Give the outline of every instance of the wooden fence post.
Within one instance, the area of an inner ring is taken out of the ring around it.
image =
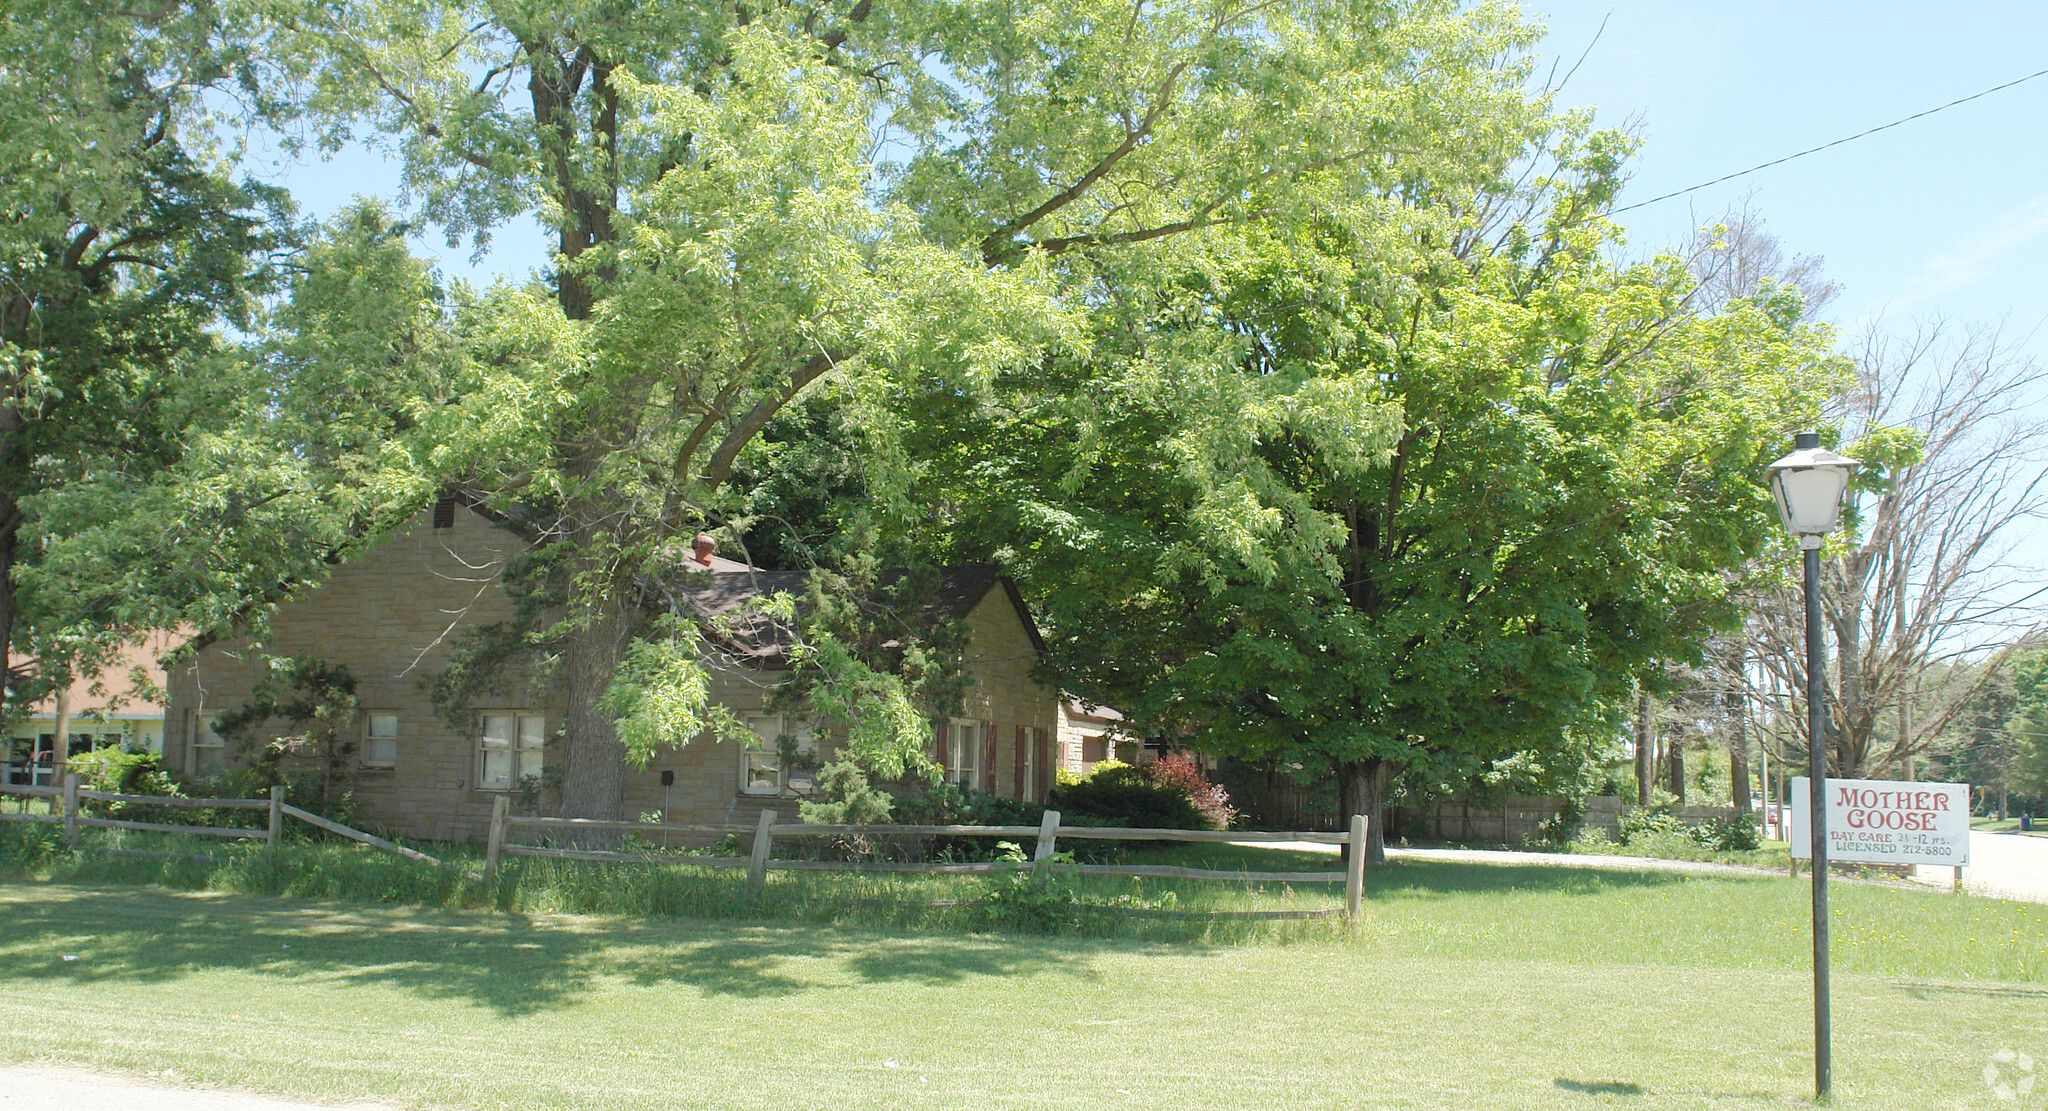
[[[1362,908],[1362,889],[1364,865],[1367,848],[1367,817],[1362,814],[1353,814],[1350,819],[1345,892],[1345,918],[1354,924],[1359,920]]]
[[[486,857],[483,870],[483,878],[488,881],[494,876],[501,857],[506,829],[505,819],[508,807],[508,797],[504,794],[500,794],[494,799],[489,827]]]
[[[79,804],[80,774],[75,772],[67,772],[64,780],[62,797],[64,836],[67,847],[75,848],[79,840]]]
[[[773,841],[772,829],[777,816],[773,808],[762,809],[754,838],[748,872],[748,897],[758,897],[763,889]]]
[[[1049,878],[1051,860],[1054,850],[1061,815],[1059,811],[1047,809],[1043,816],[1033,858],[1033,872],[1035,881],[1042,884]]]
[[[269,848],[274,850],[280,846],[283,826],[283,807],[286,788],[280,784],[271,786],[268,819],[267,843]]]

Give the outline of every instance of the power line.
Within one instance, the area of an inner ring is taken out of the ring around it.
[[[1936,107],[1839,139],[1700,184],[1612,210],[1608,214],[1615,215],[1685,195],[1860,139],[1937,113],[2016,86],[2043,76],[2048,76],[2048,68]]]

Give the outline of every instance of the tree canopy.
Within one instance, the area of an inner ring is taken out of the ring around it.
[[[923,3],[919,0],[713,5],[376,0],[239,7],[221,1],[145,15],[67,25],[53,6],[41,65],[73,35],[109,52],[93,74],[202,59],[185,83],[121,78],[69,95],[124,156],[80,163],[62,203],[25,199],[12,253],[23,275],[83,265],[112,228],[149,225],[151,205],[185,203],[173,258],[112,257],[92,328],[130,298],[194,306],[135,318],[185,329],[134,363],[215,391],[172,393],[208,421],[175,427],[147,477],[99,462],[74,419],[45,424],[68,438],[22,466],[141,491],[124,514],[81,514],[44,556],[54,572],[114,550],[200,625],[217,629],[405,520],[437,489],[454,487],[523,527],[535,547],[518,565],[536,623],[500,643],[545,661],[565,697],[562,811],[616,819],[627,759],[711,724],[693,618],[665,583],[700,529],[738,529],[796,488],[774,483],[777,466],[863,457],[851,489],[887,508],[924,503],[929,553],[1007,557],[1042,595],[1062,683],[1217,750],[1280,755],[1338,772],[1349,808],[1374,808],[1390,772],[1443,779],[1564,761],[1648,660],[1685,656],[1728,612],[1721,571],[1758,548],[1770,517],[1756,472],[1834,373],[1791,292],[1772,286],[1707,309],[1677,260],[1617,265],[1604,221],[1628,148],[1530,84],[1531,26],[1512,5],[1424,0]],[[274,196],[229,182],[214,158],[170,159],[171,113],[100,111],[126,88],[202,88],[224,81],[259,114],[291,111],[320,145],[358,136],[396,152],[420,219],[479,243],[509,220],[539,218],[555,248],[546,272],[481,291],[445,287],[404,251],[401,227],[373,205],[350,210],[302,248],[269,317],[235,314],[268,281],[263,245],[289,226]],[[885,766],[925,739],[909,692],[952,682],[943,665],[907,684],[828,642],[861,638],[860,622],[821,615],[814,689]],[[0,466],[21,455],[32,406],[105,395],[109,359],[83,357],[77,386],[60,385],[12,330]],[[77,224],[78,200],[118,179],[121,221]],[[29,165],[54,134],[9,133],[7,156]],[[250,336],[228,351],[217,320]]]
[[[166,5],[155,11],[99,12],[90,6],[23,0],[0,24],[0,309],[0,663],[23,649],[36,656],[43,681],[62,683],[76,666],[90,666],[130,622],[133,596],[105,588],[101,574],[74,575],[50,549],[111,519],[111,503],[184,459],[193,438],[236,404],[236,353],[223,328],[251,328],[260,299],[277,286],[276,254],[290,237],[289,205],[279,190],[234,179],[206,124],[201,94],[213,89],[247,90],[246,107],[257,116],[275,107],[254,89],[249,39],[212,4]]]
[[[1507,7],[1436,2],[919,5],[882,3],[709,7],[564,3],[537,8],[368,0],[308,12],[302,31],[321,50],[310,107],[341,125],[375,128],[401,152],[424,215],[461,237],[535,211],[555,236],[555,262],[539,286],[495,290],[463,322],[481,378],[460,403],[475,419],[434,456],[432,468],[502,504],[548,507],[544,537],[566,608],[546,639],[568,693],[563,807],[571,814],[616,815],[623,751],[603,703],[633,642],[655,636],[643,584],[678,560],[671,540],[728,517],[734,463],[780,410],[808,392],[832,390],[884,435],[943,416],[944,401],[974,407],[1005,374],[1056,382],[1061,363],[1092,364],[1097,340],[1149,322],[1145,301],[1205,266],[1230,267],[1238,244],[1268,228],[1326,226],[1362,245],[1376,243],[1402,188],[1503,173],[1534,108],[1513,57],[1532,34]],[[1333,393],[1325,420],[1342,425],[1350,401]]]
[[[1017,560],[1050,615],[1057,671],[1077,690],[1205,751],[1274,757],[1339,780],[1343,812],[1378,813],[1390,773],[1427,786],[1509,774],[1534,787],[1577,773],[1585,745],[1604,736],[1632,680],[1656,660],[1695,658],[1706,635],[1734,620],[1723,575],[1766,543],[1773,521],[1759,471],[1841,376],[1824,332],[1800,325],[1797,296],[1774,287],[1706,313],[1694,300],[1695,282],[1673,257],[1630,267],[1608,263],[1599,211],[1616,184],[1623,144],[1535,104],[1498,132],[1495,156],[1388,183],[1353,182],[1353,196],[1379,218],[1348,225],[1329,218],[1275,226],[1265,239],[1130,292],[1131,325],[1051,391],[1028,379],[950,458],[969,533]]]

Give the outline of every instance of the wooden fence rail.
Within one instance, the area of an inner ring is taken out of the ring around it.
[[[1346,918],[1355,921],[1360,914],[1367,825],[1364,815],[1353,815],[1348,832],[1249,832],[1061,826],[1059,812],[1048,810],[1040,826],[885,825],[814,825],[780,822],[774,809],[763,809],[756,825],[690,825],[509,816],[503,796],[494,803],[483,875],[494,875],[504,855],[625,863],[678,863],[717,867],[747,866],[749,894],[759,895],[769,870],[982,874],[1030,870],[1041,882],[1054,873],[1242,882],[1344,882]],[[1088,865],[1053,862],[1059,838],[1099,840],[1280,843],[1299,842],[1348,846],[1347,867],[1340,871],[1298,872],[1249,872],[1161,865]],[[822,836],[925,837],[929,836],[1036,837],[1030,862],[936,863],[881,863],[776,859],[772,854],[776,838]],[[747,859],[704,855],[633,853],[520,844],[508,841],[508,833],[517,828],[556,830],[753,834]]]
[[[480,882],[482,875],[453,866],[429,855],[355,829],[285,803],[283,785],[271,786],[268,798],[191,798],[113,793],[82,789],[80,775],[69,773],[62,787],[0,785],[0,796],[51,797],[54,811],[51,815],[0,814],[0,820],[33,821],[63,823],[67,845],[77,846],[80,826],[240,839],[264,839],[272,848],[280,844],[286,817],[400,856],[453,871]],[[80,809],[82,801],[101,801],[197,809],[239,809],[268,810],[268,821],[265,829],[253,829],[161,823],[85,816]],[[121,855],[154,855],[142,850],[120,850]]]
[[[0,811],[0,821],[8,821],[42,823],[61,823],[63,819],[61,808],[62,788],[53,786],[41,786],[0,784],[0,797],[14,797],[22,799],[21,810],[11,813]],[[28,812],[29,799],[41,798],[50,800],[48,813],[38,814]]]
[[[1030,871],[1042,882],[1053,873],[1245,882],[1345,883],[1344,917],[1355,921],[1361,912],[1363,865],[1367,829],[1365,816],[1352,816],[1349,832],[1249,832],[1061,826],[1059,811],[1047,811],[1040,826],[896,825],[813,825],[780,822],[774,809],[764,809],[755,825],[675,824],[509,816],[504,796],[494,801],[483,873],[470,872],[429,855],[286,804],[283,786],[272,787],[268,799],[191,799],[82,790],[78,774],[71,773],[61,788],[0,784],[0,796],[51,799],[53,814],[0,813],[0,820],[63,823],[67,845],[77,845],[81,826],[245,839],[265,838],[272,847],[279,843],[287,817],[406,858],[456,872],[478,882],[490,879],[505,855],[626,863],[684,863],[710,867],[747,867],[749,894],[759,895],[769,870],[979,874]],[[1295,872],[1234,871],[1163,865],[1085,865],[1053,861],[1059,839],[1264,843],[1301,842],[1347,846],[1347,867],[1341,871]],[[1029,862],[927,863],[876,863],[774,859],[774,839],[821,836],[932,837],[1036,837]],[[517,844],[506,839],[514,829],[752,834],[749,857],[636,853]],[[80,809],[84,800],[204,809],[267,809],[268,825],[262,830],[161,823],[85,816]]]

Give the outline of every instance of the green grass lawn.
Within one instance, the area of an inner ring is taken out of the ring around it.
[[[1972,818],[1971,830],[1981,832],[2019,833],[2019,818],[2015,816],[2003,819],[1987,818]],[[2030,824],[2032,828],[2025,832],[2027,836],[2048,837],[2048,816],[2034,817]]]
[[[1805,880],[1405,861],[1370,872],[1369,919],[1355,935],[1327,923],[1294,923],[1217,940],[971,932],[941,918],[863,919],[843,877],[780,873],[753,911],[701,891],[684,910],[727,907],[722,919],[559,914],[509,897],[510,910],[381,905],[367,888],[337,890],[350,904],[108,881],[0,879],[0,1057],[141,1070],[175,1068],[183,1079],[323,1098],[382,1098],[419,1106],[550,1108],[1388,1108],[1781,1107],[1809,1096],[1811,1030]],[[1999,1107],[1982,1072],[2001,1047],[2048,1061],[2048,906],[1841,883],[1834,888],[1836,1104],[1874,1108]],[[1328,888],[1265,883],[1205,897],[1230,906],[1277,906],[1337,898]],[[1085,899],[1158,905],[1185,885],[1121,880],[1086,884]],[[1328,858],[1252,849],[1226,855],[1251,867],[1326,868]],[[984,881],[957,878],[864,893],[974,895]],[[585,870],[592,889],[629,887],[625,870]],[[576,902],[578,889],[528,879],[551,900]]]

